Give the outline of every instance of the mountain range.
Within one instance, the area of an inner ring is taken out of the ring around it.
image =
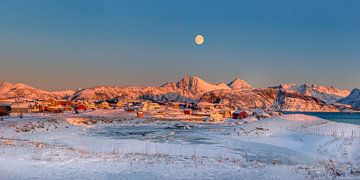
[[[81,100],[89,101],[108,100],[116,98],[130,100],[139,99],[143,99],[155,101],[185,101],[190,102],[205,101],[215,103],[222,103],[233,108],[273,108],[277,110],[284,111],[339,111],[360,109],[360,90],[356,88],[351,92],[344,90],[324,86],[304,84],[282,84],[277,86],[266,88],[254,88],[244,80],[237,78],[228,83],[211,83],[195,76],[187,76],[176,82],[169,82],[159,86],[147,86],[143,87],[131,86],[98,86],[82,89],[75,91],[70,90],[62,91],[47,91],[39,89],[20,83],[15,83],[5,82],[0,85],[0,100],[9,100],[18,98],[27,99],[45,99],[49,98],[60,99],[67,99],[72,101]]]

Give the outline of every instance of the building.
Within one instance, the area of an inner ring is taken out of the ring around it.
[[[116,103],[116,107],[124,107],[125,105],[125,103],[121,101],[119,101]]]
[[[9,104],[0,104],[0,116],[8,116],[11,112],[11,105]]]
[[[207,102],[200,102],[196,104],[196,109],[200,110],[201,111],[214,109],[215,107],[215,105],[211,103]]]
[[[248,113],[244,111],[237,110],[232,113],[232,118],[235,119],[243,119],[248,117],[250,115]]]
[[[223,118],[230,118],[232,115],[231,110],[220,110],[220,114],[224,115],[223,116]]]
[[[137,113],[137,117],[140,118],[144,118],[144,113],[139,111]]]
[[[191,115],[193,113],[192,110],[193,109],[185,109],[184,112],[185,115]]]
[[[96,104],[91,102],[87,102],[86,104],[85,102],[86,109],[90,109],[95,110],[96,108]]]
[[[141,104],[141,109],[144,111],[148,110],[159,109],[160,107],[160,105],[158,103],[144,102]]]
[[[104,109],[110,109],[110,104],[107,102],[105,101],[99,104],[99,108]]]
[[[13,103],[11,106],[11,113],[17,113],[22,114],[31,113],[32,107],[30,103],[23,103],[15,102],[17,103]]]
[[[81,110],[82,111],[86,111],[87,109],[86,105],[82,103],[80,103],[76,105],[75,108],[76,109],[80,111]]]

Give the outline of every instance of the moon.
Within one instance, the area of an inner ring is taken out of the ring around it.
[[[196,35],[195,39],[195,43],[200,46],[201,45],[204,43],[205,39],[202,35],[198,34],[200,35]]]

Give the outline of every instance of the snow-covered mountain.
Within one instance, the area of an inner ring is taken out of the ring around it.
[[[165,88],[171,88],[180,93],[181,95],[189,97],[198,97],[202,95],[203,93],[211,91],[224,89],[228,90],[232,89],[225,84],[226,83],[214,84],[210,83],[198,77],[194,76],[186,76],[174,84],[172,83],[167,83],[160,87],[167,89]]]
[[[74,92],[70,90],[64,91],[57,91],[51,92],[39,89],[26,85],[22,83],[17,83],[3,82],[0,86],[0,99],[14,99],[18,98],[27,99],[37,99],[50,98],[61,99],[67,96],[71,96]]]
[[[235,79],[229,83],[228,84],[229,87],[234,90],[243,89],[248,89],[252,87],[250,84],[243,80],[238,78]]]
[[[260,89],[253,88],[246,82],[240,79],[235,79],[228,84],[222,83],[216,84],[207,82],[199,77],[193,76],[186,76],[178,81],[166,83],[161,86],[148,86],[144,87],[122,86],[98,86],[79,90],[75,92],[71,91],[66,91],[52,92],[34,88],[20,83],[13,83],[5,82],[0,85],[0,99],[13,99],[17,98],[30,99],[36,99],[51,98],[60,99],[66,97],[70,100],[86,100],[93,101],[115,99],[113,98],[130,100],[139,99],[169,101],[185,101],[189,102],[202,101],[217,103],[223,103],[229,107],[246,109],[249,108],[273,108],[282,111],[339,111],[341,104],[332,104],[336,102],[344,104],[348,104],[355,108],[360,108],[360,89],[355,89],[350,93],[346,90],[341,90],[331,87],[312,85],[283,84],[276,87]]]
[[[136,99],[140,96],[144,94],[160,94],[164,92],[158,87],[142,87],[120,86],[119,87],[113,86],[97,86],[95,87],[87,88],[76,91],[70,98],[70,100],[107,100],[112,98],[117,97],[121,99]]]
[[[290,92],[297,92],[303,95],[305,95],[317,98],[323,101],[328,104],[332,104],[345,97],[349,95],[351,93],[347,90],[343,90],[334,88],[335,87],[330,87],[315,85],[304,84],[300,85],[296,84],[283,84],[277,87],[279,89]]]
[[[277,99],[277,89],[267,88],[265,89],[257,89],[235,90],[221,90],[211,91],[204,94],[200,99],[202,101],[214,103],[221,103],[231,108],[248,109],[269,108],[273,106]]]
[[[243,109],[271,108],[280,111],[291,111],[324,112],[337,112],[340,110],[334,105],[326,104],[326,103],[312,96],[304,95],[294,91],[293,92],[281,90],[273,88],[267,88],[263,89],[259,89],[237,90],[221,90],[208,92],[203,95],[199,100],[208,102],[217,103],[223,103],[229,107]]]
[[[276,102],[274,105],[274,109],[281,111],[294,111],[315,112],[337,112],[340,110],[334,105],[325,103],[325,102],[315,97],[311,96],[311,94],[303,94],[298,92],[292,91],[288,91],[280,90],[278,93]]]
[[[122,86],[124,87],[99,86],[96,87],[83,89],[76,92],[71,98],[73,100],[103,100],[115,97],[120,97],[124,99],[135,99],[141,96],[148,95],[152,95],[171,94],[173,97],[175,92],[180,96],[188,98],[193,98],[195,99],[201,96],[203,93],[215,90],[225,89],[229,90],[232,89],[225,84],[221,83],[216,85],[205,81],[198,77],[194,76],[187,76],[175,83],[171,82],[166,83],[160,87],[156,86],[136,87]]]
[[[338,103],[346,104],[350,105],[355,108],[360,109],[360,89],[356,88],[352,90],[350,94],[346,97],[339,100]]]

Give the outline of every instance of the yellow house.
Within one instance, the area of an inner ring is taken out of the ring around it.
[[[88,110],[89,109],[95,109],[96,107],[97,106],[93,103],[85,103],[85,104]]]
[[[220,110],[220,114],[222,114],[224,118],[228,118],[232,117],[232,113],[231,110]]]
[[[125,103],[121,101],[120,101],[118,102],[117,102],[116,106],[119,107],[124,107]]]
[[[109,109],[110,108],[110,104],[107,102],[105,101],[97,105],[99,107],[97,108],[104,109]]]
[[[161,106],[157,103],[143,102],[141,106],[141,109],[144,111],[148,110],[159,109],[160,107]]]

